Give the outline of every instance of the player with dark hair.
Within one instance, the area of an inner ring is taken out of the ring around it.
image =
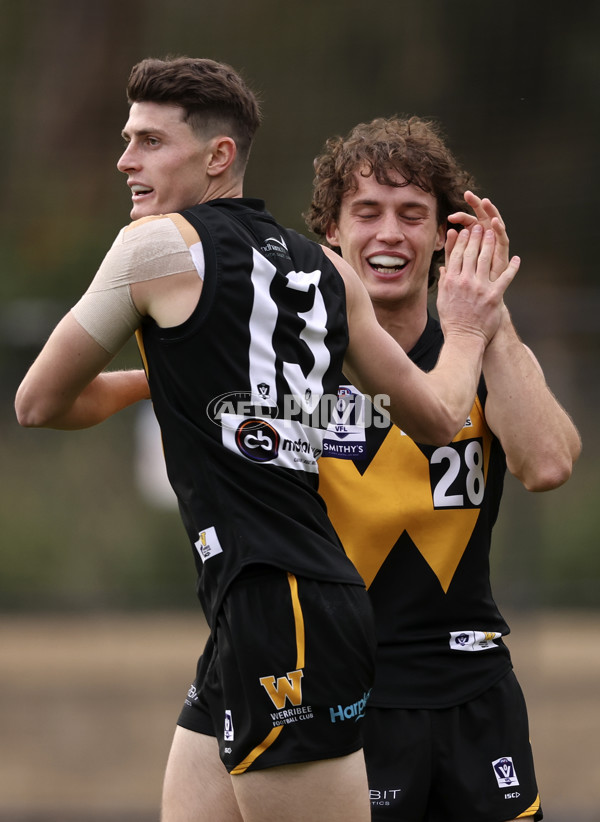
[[[243,197],[243,170],[260,115],[256,99],[234,69],[210,60],[181,58],[145,61],[133,68],[128,88],[129,116],[123,132],[126,148],[118,163],[131,189],[133,222],[120,231],[84,296],[59,323],[22,382],[15,402],[21,425],[72,429],[88,427],[150,394],[161,430],[169,479],[175,491],[196,564],[198,594],[211,631],[173,741],[163,796],[163,822],[326,819],[362,822],[370,817],[360,726],[373,681],[374,634],[370,604],[363,581],[343,551],[317,492],[318,458],[342,367],[367,394],[387,393],[391,416],[414,437],[442,446],[458,431],[473,401],[486,344],[493,338],[502,314],[502,294],[520,265],[515,257],[496,281],[490,279],[495,237],[477,228],[459,237],[441,281],[439,305],[447,341],[436,367],[425,376],[376,321],[368,295],[353,269],[336,254],[279,225],[260,201]],[[112,358],[135,332],[146,368],[139,371],[105,372]]]

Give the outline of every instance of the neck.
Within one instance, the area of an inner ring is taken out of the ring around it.
[[[425,302],[419,301],[418,305],[404,303],[398,304],[372,303],[379,323],[406,352],[410,351],[418,341],[427,324],[427,303],[425,299]]]
[[[221,176],[209,179],[199,203],[207,202],[211,200],[229,198],[239,198],[243,197],[243,178],[239,177],[226,177]]]

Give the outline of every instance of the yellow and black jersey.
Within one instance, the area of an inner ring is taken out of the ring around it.
[[[181,213],[198,232],[199,242],[188,249],[204,286],[190,318],[177,327],[163,328],[147,317],[138,336],[147,370],[153,404],[161,430],[168,475],[178,499],[181,514],[192,545],[198,573],[198,593],[211,626],[230,581],[244,568],[255,563],[273,565],[297,575],[324,581],[364,584],[344,553],[317,491],[317,475],[324,421],[318,411],[322,398],[335,397],[348,339],[343,280],[320,246],[277,224],[259,200],[237,199],[214,200]]]
[[[323,442],[319,490],[346,551],[368,587],[375,614],[378,642],[376,683],[370,701],[376,706],[444,708],[476,696],[504,675],[511,666],[509,653],[501,638],[510,632],[491,595],[489,556],[492,529],[497,517],[506,467],[504,452],[485,422],[484,409],[486,390],[482,379],[471,414],[451,444],[441,447],[420,445],[409,438],[351,385],[341,385],[335,417]],[[429,316],[426,329],[409,356],[425,372],[436,364],[443,339],[439,323]]]

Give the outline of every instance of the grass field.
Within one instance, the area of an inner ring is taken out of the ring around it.
[[[177,714],[194,672],[195,659],[203,645],[207,629],[199,612],[180,614],[157,614],[29,617],[12,615],[0,617],[2,672],[0,679],[0,822],[157,822],[162,774]],[[528,701],[533,745],[547,822],[600,822],[600,614],[585,612],[509,614],[513,633],[510,642],[515,667]]]

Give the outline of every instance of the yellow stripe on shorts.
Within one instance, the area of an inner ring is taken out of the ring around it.
[[[520,819],[534,816],[540,808],[540,799],[539,794],[533,804],[526,810],[517,817],[515,818]]]
[[[298,593],[298,585],[296,577],[292,574],[288,573],[288,581],[290,588],[295,627],[296,638],[297,658],[296,665],[297,669],[303,669],[305,662],[305,634],[303,614]],[[245,772],[260,755],[274,743],[283,729],[283,726],[279,726],[272,729],[264,740],[252,750],[242,762],[230,771],[231,775],[238,775]]]

